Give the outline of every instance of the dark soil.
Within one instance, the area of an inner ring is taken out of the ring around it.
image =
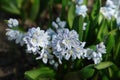
[[[23,48],[22,48],[14,43],[14,41],[12,42],[13,41],[8,41],[6,36],[5,35],[6,31],[5,29],[7,28],[4,22],[2,21],[4,20],[0,20],[0,80],[27,80],[24,77],[24,72],[31,69],[37,65],[37,62],[33,59],[32,54],[26,54]]]

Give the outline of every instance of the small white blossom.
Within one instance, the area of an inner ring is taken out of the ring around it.
[[[81,5],[83,2],[83,0],[75,0],[75,2],[77,5]]]
[[[102,54],[106,53],[106,48],[104,44],[103,43],[102,41],[101,44],[100,42],[97,46],[96,44],[96,50],[90,49],[91,48],[84,49],[83,53],[84,51],[83,58],[87,58],[88,60],[92,59],[94,62],[94,64],[97,64],[101,62],[102,60]]]
[[[49,64],[51,65],[55,64],[55,60],[53,59],[51,60],[49,60]]]
[[[54,68],[57,69],[59,65],[57,62],[56,63],[55,61]]]
[[[102,58],[96,57],[98,58],[93,58],[94,64],[99,64],[102,60]]]
[[[116,10],[109,7],[102,7],[101,6],[100,11],[107,19],[111,20],[112,18],[113,16],[114,18],[115,11]]]
[[[52,25],[55,29],[64,28],[66,25],[66,21],[61,21],[59,17],[57,17],[56,21],[54,21],[53,20]]]
[[[116,6],[119,8],[120,8],[120,0],[107,0],[110,1]]]
[[[73,30],[71,31],[70,31],[67,29],[58,29],[56,35],[53,35],[52,40],[52,45],[53,53],[58,59],[60,64],[61,63],[63,62],[61,61],[63,58],[67,60],[71,59],[69,58],[71,57],[73,59],[80,58],[83,52],[82,53],[83,46],[84,48],[83,44],[80,44],[80,43],[77,32]]]
[[[83,58],[87,58],[89,60],[93,58],[93,52],[95,51],[89,48],[86,49],[84,49],[84,54]]]
[[[101,44],[96,45],[97,52],[105,54],[103,53],[106,53],[106,48],[103,42],[99,43]]]
[[[50,38],[48,34],[46,34],[48,33],[43,30],[40,30],[39,26],[38,28],[34,28],[30,29],[29,30],[26,34],[24,38],[24,40],[27,46],[27,51],[30,52],[37,52],[35,51],[40,50],[41,47],[43,49],[47,47],[48,44],[49,46],[49,40]]]
[[[45,64],[49,61],[47,60],[52,60],[53,59],[53,55],[50,54],[50,52],[49,48],[45,48],[40,51],[38,51],[39,56],[35,59],[42,59],[42,60]]]
[[[107,0],[106,3],[106,5],[105,6],[100,8],[100,11],[105,17],[106,18],[110,20],[112,19],[112,17],[118,18],[117,17],[117,11],[119,11],[119,9],[120,3],[118,6],[118,4],[120,1]],[[116,2],[117,2],[117,3],[116,4]]]
[[[107,0],[106,3],[106,7],[111,7],[109,8],[115,9],[117,7],[113,2],[112,0]]]
[[[19,44],[19,42],[22,47],[24,44],[23,38],[25,34],[17,30],[9,29],[5,29],[7,30],[6,34],[8,38],[8,40],[15,40],[16,44]]]
[[[86,6],[84,5],[79,5],[81,6],[77,5],[76,4],[76,8],[75,13],[78,15],[82,15],[84,18],[86,15],[88,10]]]
[[[8,27],[13,28],[11,27],[15,27],[19,25],[19,23],[17,19],[10,18],[8,21]]]
[[[83,23],[83,30],[86,30],[86,27],[87,23]]]

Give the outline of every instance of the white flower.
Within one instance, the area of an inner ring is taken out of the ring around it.
[[[94,51],[95,50],[93,50],[89,48],[85,49],[84,50],[84,57],[82,58],[87,58],[88,60],[92,59],[94,62],[94,64],[97,64],[101,62],[102,58],[102,54]]]
[[[106,3],[106,5],[104,6],[109,7],[115,9],[117,7],[113,2],[112,0],[107,0]]]
[[[50,54],[50,52],[49,48],[45,48],[40,51],[38,51],[39,56],[35,59],[42,59],[42,60],[45,64],[49,61],[47,60],[53,60],[53,55]]]
[[[24,45],[23,36],[24,38],[24,33],[21,32],[17,30],[9,29],[5,29],[7,30],[6,35],[8,36],[8,40],[15,40],[16,44],[20,43],[21,47],[22,46]]]
[[[75,0],[75,2],[77,5],[81,5],[83,2],[83,0]]]
[[[11,27],[15,27],[19,25],[19,23],[17,19],[10,18],[8,21],[8,27],[13,28]]]
[[[52,40],[52,45],[53,53],[58,59],[60,64],[61,62],[62,64],[62,58],[66,58],[64,59],[69,60],[71,56],[72,59],[80,58],[82,53],[83,53],[82,50],[84,46],[83,47],[83,43],[82,45],[79,40],[78,35],[75,30],[70,31],[67,29],[58,29],[56,35],[53,35]]]
[[[103,42],[99,43],[101,44],[96,45],[97,52],[100,53],[104,53],[102,54],[106,53],[106,48]]]
[[[75,13],[78,15],[82,15],[84,18],[86,15],[88,10],[86,6],[84,5],[79,5],[81,6],[77,5],[76,4],[76,8]]]
[[[93,58],[94,64],[99,64],[102,60],[102,58],[96,57],[98,58]]]
[[[83,50],[84,54],[83,52],[83,58],[87,58],[88,60],[92,59],[94,62],[94,64],[97,64],[101,62],[102,60],[102,54],[106,53],[106,48],[104,44],[103,43],[102,41],[101,44],[100,42],[97,46],[96,44],[96,50],[95,50],[88,48]]]
[[[48,33],[43,30],[40,30],[39,26],[38,28],[34,28],[30,29],[29,30],[26,34],[24,38],[24,40],[27,46],[27,51],[30,52],[35,52],[39,50],[40,50],[40,48],[44,49],[45,48],[49,45],[49,40],[50,38],[48,34],[46,34]]]
[[[115,13],[115,9],[113,9],[109,7],[102,7],[101,6],[100,11],[107,19],[111,20],[112,18],[113,16],[114,18]]]
[[[111,20],[113,16],[114,17],[117,18],[118,16],[117,17],[117,13],[119,10],[120,4],[120,0],[119,1],[117,0],[112,1],[114,0],[107,0],[106,3],[107,4],[103,7],[101,7],[100,11],[107,19]]]
[[[112,2],[115,6],[120,7],[120,0],[110,0],[108,1],[112,1]]]
[[[84,54],[83,58],[87,58],[89,60],[93,58],[93,52],[95,51],[89,48],[86,49],[84,49]]]
[[[87,23],[83,23],[83,30],[86,30],[86,27]]]
[[[54,21],[53,20],[52,25],[55,29],[64,28],[66,25],[66,21],[61,21],[59,17],[57,17],[56,21]]]

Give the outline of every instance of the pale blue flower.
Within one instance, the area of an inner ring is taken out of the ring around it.
[[[64,28],[66,25],[66,21],[61,21],[59,17],[57,17],[56,21],[54,21],[53,20],[52,25],[55,29]]]
[[[83,24],[83,30],[86,30],[86,27],[87,23],[85,21]]]
[[[100,43],[96,45],[96,50],[95,50],[88,48],[83,50],[84,54],[83,52],[83,58],[87,58],[88,60],[92,59],[94,62],[94,64],[97,64],[101,62],[102,60],[102,54],[106,53],[106,48],[104,44],[103,43],[103,42]]]
[[[94,64],[99,64],[102,60],[101,56],[100,58],[98,57],[95,58],[93,58]]]
[[[36,59],[42,59],[42,60],[45,64],[49,61],[47,60],[53,60],[53,55],[50,54],[50,49],[48,48],[43,48],[42,50],[37,52],[39,55]]]
[[[82,58],[87,58],[88,60],[92,59],[94,62],[94,64],[97,64],[101,62],[102,58],[102,54],[94,51],[93,49],[87,48],[88,49],[84,49],[84,57]]]
[[[82,15],[84,18],[86,15],[88,10],[86,6],[87,5],[79,5],[81,6],[77,5],[76,4],[76,8],[75,13],[78,15]]]
[[[43,30],[40,30],[39,26],[38,28],[34,28],[30,29],[29,30],[26,34],[26,37],[25,35],[24,40],[27,46],[27,51],[30,52],[37,52],[35,51],[40,50],[40,48],[44,49],[45,48],[49,45],[49,41],[50,37],[49,37],[48,33]]]
[[[17,19],[10,18],[8,21],[8,27],[13,28],[11,27],[15,27],[19,25],[19,23]]]
[[[110,2],[118,8],[120,8],[120,0],[109,0],[107,1],[112,1]]]
[[[89,48],[85,49],[84,50],[84,54],[83,58],[87,58],[89,60],[93,58],[93,54],[94,50]]]
[[[101,14],[102,13],[104,17],[110,20],[112,19],[113,16],[114,18],[115,13],[115,9],[113,9],[109,7],[101,7],[100,10]]]
[[[106,3],[105,7],[108,7],[114,9],[117,7],[113,2],[112,0],[107,0]],[[116,2],[116,1],[115,0],[115,2]]]
[[[73,31],[68,31],[70,30],[63,28],[65,29],[58,29],[56,35],[53,35],[52,40],[52,44],[53,54],[58,58],[60,65],[62,62],[63,57],[64,59],[69,60],[71,56],[72,59],[80,58],[82,53],[83,53],[82,50],[84,46],[81,44],[78,37],[79,37],[76,31],[72,30]]]
[[[75,0],[75,2],[78,6],[79,5],[83,4],[83,0]]]
[[[107,0],[106,3],[106,5],[105,6],[100,8],[100,11],[105,17],[106,18],[110,20],[113,18],[111,17],[117,17],[117,12],[119,8],[120,4],[119,3],[119,7],[118,4],[120,1]],[[115,3],[118,2],[117,4]]]
[[[97,52],[102,53],[102,54],[106,53],[106,48],[103,42],[99,43],[101,44],[96,45]]]
[[[15,40],[16,44],[20,44],[22,47],[24,44],[23,38],[25,34],[17,30],[9,29],[5,29],[7,30],[6,34],[8,38],[8,40]]]

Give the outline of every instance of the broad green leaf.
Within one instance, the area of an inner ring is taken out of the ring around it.
[[[53,77],[54,75],[54,71],[47,67],[42,67],[44,68],[40,68],[28,71],[25,72],[25,75],[28,79],[35,80],[42,77]]]
[[[93,68],[85,68],[87,67],[84,68],[78,72],[79,76],[81,76],[82,79],[87,79],[93,76],[95,71]]]
[[[93,76],[93,75],[95,71],[94,66],[94,64],[89,64],[91,65],[86,66],[82,69],[79,71],[70,72],[66,74],[64,80],[74,80],[72,79],[77,80],[82,80],[87,79]]]
[[[94,66],[95,68],[99,70],[107,68],[113,65],[113,63],[111,62],[102,62]]]
[[[30,13],[30,18],[32,21],[35,20],[38,14],[40,6],[40,0],[33,0],[32,3],[32,5]]]
[[[75,17],[75,6],[76,5],[72,4],[69,9],[68,14],[68,23],[70,28],[72,28],[74,19]]]

